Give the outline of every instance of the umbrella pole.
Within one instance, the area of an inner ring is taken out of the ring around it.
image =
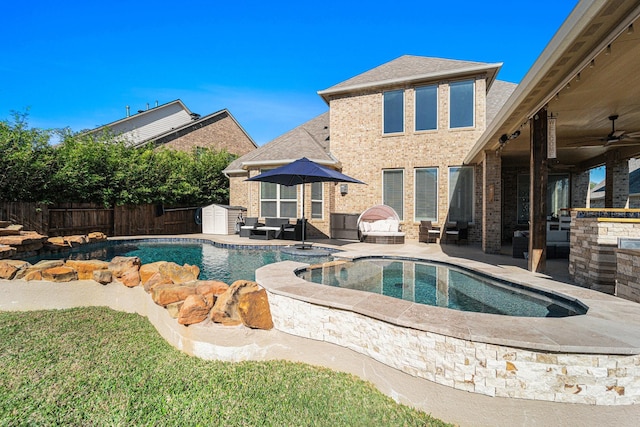
[[[303,181],[302,186],[302,249],[304,249],[305,245],[305,232],[306,228],[305,211],[305,184]]]

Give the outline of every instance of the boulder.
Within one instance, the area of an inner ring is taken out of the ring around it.
[[[18,260],[8,260],[0,261],[0,279],[7,279],[9,280],[17,278],[24,275],[25,271],[32,265],[26,261]]]
[[[64,239],[68,244],[70,246],[74,247],[88,243],[89,241],[86,235],[74,235],[72,236],[65,236]]]
[[[180,301],[173,303],[169,304],[165,307],[167,311],[172,318],[177,319],[179,315],[180,308],[181,308],[184,302],[185,301]]]
[[[25,274],[21,279],[26,280],[24,281],[39,280],[43,280],[42,274],[42,270],[31,270],[30,272],[28,268]]]
[[[221,323],[227,325],[237,325],[242,323],[240,315],[237,307],[240,296],[247,293],[258,291],[260,288],[256,282],[243,280],[238,280],[231,285],[224,293],[218,296],[214,305],[211,311],[211,320],[217,323]]]
[[[99,283],[105,285],[112,282],[113,281],[112,272],[109,270],[103,269],[105,270],[94,270],[92,279]]]
[[[210,281],[197,281],[196,288],[196,293],[200,295],[211,295],[216,297],[222,294],[227,291],[229,287],[226,283],[219,281],[212,280]]]
[[[206,295],[206,296],[196,294],[187,296],[179,311],[179,314],[177,319],[179,324],[185,325],[189,325],[202,322],[202,321],[206,320],[213,305],[213,295]]]
[[[133,266],[128,270],[122,273],[118,279],[121,283],[128,287],[134,287],[140,285],[140,278],[139,271],[137,266]]]
[[[170,278],[173,283],[178,284],[186,283],[195,281],[198,277],[199,273],[199,269],[197,266],[193,266],[186,264],[184,266],[180,266],[177,264],[172,262],[168,262],[163,264],[159,265],[159,272],[164,276]]]
[[[142,284],[145,285],[147,281],[157,273],[159,272],[160,265],[168,263],[165,261],[158,261],[156,262],[142,265],[139,271]]]
[[[145,281],[143,283],[144,288],[146,292],[151,293],[156,286],[162,285],[173,284],[170,278],[164,276],[158,272],[157,272]]]
[[[1,244],[0,245],[0,259],[4,259],[9,258],[15,255],[16,251],[17,252],[15,248],[7,245]]]
[[[46,269],[41,271],[42,279],[55,282],[68,282],[74,280],[78,280],[78,275],[74,268],[63,266]]]
[[[242,323],[247,327],[254,329],[260,329],[269,330],[273,328],[273,322],[268,301],[266,289],[260,289],[260,290],[240,295],[238,302],[238,310]]]
[[[21,235],[0,236],[0,245],[7,245],[16,248],[17,252],[23,252],[41,249],[43,246],[43,242],[47,241],[47,237],[31,231],[24,232],[24,231],[19,233]]]
[[[124,274],[135,267],[138,271],[141,265],[140,257],[131,257],[115,256],[109,263],[108,269],[112,272],[114,278],[120,278]]]
[[[41,272],[44,270],[57,267],[60,267],[64,265],[64,260],[42,260],[37,263],[33,265],[19,271],[13,279],[36,280],[43,280]]]
[[[52,237],[48,238],[46,242],[48,246],[59,247],[66,247],[70,246],[68,244],[62,236],[57,236],[59,237]]]
[[[191,285],[184,285],[167,284],[154,287],[152,293],[151,293],[153,301],[157,304],[163,306],[180,301],[184,301],[189,295],[193,295],[197,292],[195,286]]]
[[[13,223],[10,221],[4,220],[0,220],[0,228],[4,228],[9,226]]]
[[[5,261],[0,261],[0,279],[11,280],[14,278],[19,269],[19,268]]]
[[[90,244],[91,243],[98,242],[107,240],[107,236],[104,233],[100,232],[92,232],[87,235],[87,238]]]
[[[11,224],[9,225],[4,227],[0,227],[0,236],[5,236],[20,235],[20,233],[23,229],[23,225]]]
[[[94,277],[93,273],[97,270],[107,270],[109,263],[105,261],[95,260],[68,260],[65,262],[65,266],[70,267],[74,269],[78,272],[78,279],[80,280],[93,279]]]

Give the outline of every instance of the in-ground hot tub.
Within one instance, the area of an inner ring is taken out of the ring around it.
[[[585,314],[588,308],[578,300],[543,290],[519,285],[445,263],[397,257],[366,257],[351,261],[345,260],[311,266],[297,272],[298,276],[311,282],[342,288],[371,292],[412,302],[464,311],[526,317],[562,317]]]

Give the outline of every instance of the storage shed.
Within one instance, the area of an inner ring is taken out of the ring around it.
[[[205,234],[211,234],[228,235],[236,233],[236,223],[239,218],[244,218],[247,209],[240,206],[234,206],[213,204],[202,208],[202,232]]]

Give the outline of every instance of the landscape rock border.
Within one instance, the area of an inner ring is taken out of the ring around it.
[[[97,260],[44,260],[34,264],[19,260],[0,260],[0,279],[29,281],[42,280],[53,282],[71,282],[79,280],[92,280],[103,285],[119,284],[129,288],[142,287],[151,297],[154,303],[165,308],[178,323],[186,326],[207,320],[229,326],[243,325],[252,329],[272,329],[273,325],[267,293],[254,281],[239,280],[230,285],[220,281],[210,280],[198,280],[200,271],[197,266],[186,264],[182,266],[172,262],[161,261],[143,265],[139,257],[127,257],[117,256],[109,262]]]

